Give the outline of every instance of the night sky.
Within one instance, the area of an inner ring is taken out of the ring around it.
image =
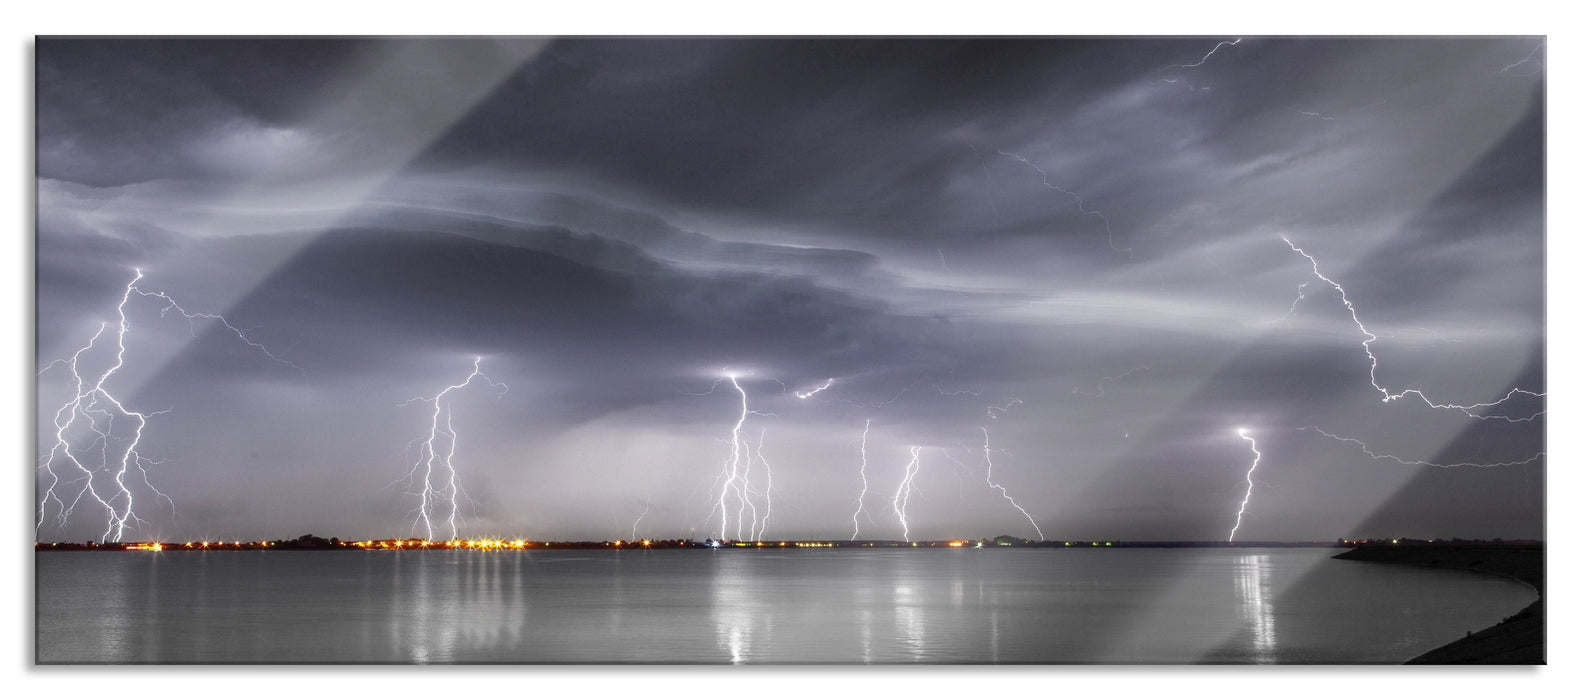
[[[1528,394],[1471,413],[1424,403],[1473,405],[1545,390],[1545,55],[1542,38],[1299,39],[1223,36],[1162,39],[943,39],[169,40],[39,39],[36,44],[38,539],[101,539],[108,517],[83,486],[124,507],[114,472],[137,421],[100,400],[65,432],[78,460],[112,463],[90,480],[57,453],[56,414],[74,393],[67,359],[110,324],[77,364],[127,411],[147,415],[137,452],[148,461],[123,479],[137,515],[124,539],[424,536],[421,472],[437,394],[468,379],[476,357],[486,376],[445,395],[464,535],[567,539],[726,537],[900,539],[895,504],[905,500],[909,537],[1226,540],[1260,454],[1236,540],[1331,540],[1342,537],[1544,537],[1545,399]],[[117,307],[140,268],[136,290],[164,293],[188,312],[222,315],[236,330],[135,293],[125,303],[125,355],[115,364]],[[434,534],[449,534],[445,485],[429,494]],[[917,447],[911,492],[899,489]]]

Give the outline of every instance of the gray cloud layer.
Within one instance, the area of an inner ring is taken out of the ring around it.
[[[1240,539],[1327,539],[1349,535],[1543,536],[1543,460],[1496,469],[1407,467],[1303,428],[1317,426],[1413,463],[1510,462],[1542,452],[1544,421],[1480,421],[1408,400],[1380,402],[1359,331],[1340,298],[1280,236],[1313,255],[1374,334],[1379,382],[1465,405],[1498,399],[1513,387],[1544,391],[1544,75],[1530,55],[1540,39],[1244,39],[1203,59],[1219,40],[154,40],[42,39],[37,43],[39,451],[54,443],[52,416],[71,390],[55,358],[69,356],[110,320],[133,271],[192,310],[219,313],[288,362],[272,361],[217,324],[190,325],[142,297],[128,303],[128,358],[110,384],[131,409],[152,412],[141,451],[159,462],[133,492],[150,537],[390,536],[411,531],[414,502],[402,484],[433,406],[403,402],[463,380],[477,355],[504,395],[470,386],[455,393],[456,456],[473,534],[606,539],[627,535],[639,513],[653,537],[718,534],[717,498],[742,400],[720,372],[737,372],[753,412],[742,425],[760,473],[773,469],[771,537],[851,535],[865,422],[871,490],[863,536],[900,537],[892,504],[911,445],[924,448],[909,520],[914,538],[1035,533],[989,481],[1004,485],[1050,538],[1223,539],[1246,489],[1247,429],[1263,454]],[[48,507],[41,539],[98,538],[105,511],[79,507],[63,526]],[[1511,411],[1541,411],[1542,399],[1523,399]]]

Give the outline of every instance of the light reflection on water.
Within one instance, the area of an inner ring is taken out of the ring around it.
[[[1017,549],[880,551],[370,552],[41,553],[37,555],[38,662],[357,663],[1193,663],[1396,663],[1507,616],[1535,597],[1524,585],[1494,577],[1328,559],[1332,549],[1080,550]]]
[[[1237,557],[1236,566],[1236,585],[1240,597],[1242,614],[1252,632],[1253,661],[1260,663],[1271,663],[1277,661],[1275,624],[1269,579],[1269,556],[1264,554]]]

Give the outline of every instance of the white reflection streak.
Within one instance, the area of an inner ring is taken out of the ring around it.
[[[1278,660],[1275,653],[1277,640],[1271,599],[1269,593],[1269,563],[1267,555],[1243,555],[1236,560],[1236,584],[1240,600],[1241,612],[1252,633],[1252,641],[1255,661],[1259,663],[1273,663]]]
[[[501,557],[520,553],[496,552],[463,552],[468,558],[465,568],[471,583],[469,599],[451,602],[464,610],[452,618],[463,622],[459,630],[459,641],[465,642],[464,651],[484,651],[516,648],[526,619],[526,610],[521,600],[506,600],[505,593],[508,587],[502,568]],[[614,606],[617,610],[624,606]]]
[[[991,607],[990,622],[990,663],[998,663],[1000,654],[999,650],[1000,642],[999,622],[1000,610],[998,606]]]
[[[861,617],[862,640],[861,641],[863,663],[868,664],[873,663],[872,643],[872,620],[873,614],[872,610],[864,607]]]
[[[727,555],[717,560],[719,566],[712,578],[712,607],[715,623],[717,644],[730,655],[730,663],[738,665],[747,663],[751,655],[754,635],[754,621],[753,610],[749,609],[752,598],[744,594],[744,587],[748,584],[747,577],[740,574],[736,569],[740,562],[732,562],[733,557]]]
[[[924,656],[923,642],[925,630],[924,621],[920,618],[912,589],[908,586],[895,586],[894,597],[896,608],[896,638],[905,642],[911,661],[922,661]]]
[[[429,634],[429,621],[433,618],[428,587],[428,570],[419,559],[417,567],[417,581],[413,593],[412,616],[413,630],[406,636],[411,642],[412,646],[410,651],[413,662],[421,664],[430,663]]]

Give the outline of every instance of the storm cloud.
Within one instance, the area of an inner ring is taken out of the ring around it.
[[[1386,402],[1372,382],[1467,406],[1544,388],[1545,80],[1537,38],[1220,39],[38,39],[37,50],[38,441],[44,459],[72,385],[61,364],[111,322],[128,284],[165,293],[189,311],[220,314],[273,358],[214,321],[190,322],[145,296],[128,299],[126,360],[110,383],[127,407],[150,414],[140,451],[152,461],[134,487],[145,538],[392,537],[415,531],[408,473],[433,409],[419,400],[464,379],[475,361],[508,391],[458,390],[452,408],[469,534],[615,540],[639,518],[652,537],[720,536],[719,493],[739,420],[759,470],[773,469],[768,537],[851,536],[864,443],[870,487],[863,537],[900,538],[892,505],[912,446],[922,449],[909,515],[912,537],[1046,536],[1052,539],[1224,540],[1247,487],[1248,431],[1263,454],[1239,537],[1266,541],[1371,536],[1543,537],[1544,398],[1524,396],[1489,412],[1533,420],[1478,420],[1407,397]],[[58,517],[40,468],[41,539],[95,539],[106,529],[102,508]],[[1379,459],[1314,427],[1412,463],[1524,465],[1440,468]],[[1353,313],[1295,245],[1346,291]]]

